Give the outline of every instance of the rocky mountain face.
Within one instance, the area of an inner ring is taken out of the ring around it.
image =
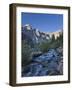
[[[63,32],[64,31],[60,30],[59,31],[48,33],[52,39],[53,34],[55,37],[56,40],[58,36],[59,38],[60,34],[61,36]]]
[[[39,43],[43,42],[48,41],[52,38],[53,34],[55,37],[55,39],[60,36],[60,34],[63,32],[61,31],[49,33],[46,33],[42,32],[37,29],[32,28],[32,26],[28,24],[27,24],[23,26],[22,27],[22,40],[24,40],[24,39],[28,41],[29,43],[29,41],[35,43],[33,44],[38,43]]]
[[[31,26],[28,24],[22,27],[22,40],[26,39],[25,40],[31,43],[32,41],[33,44],[43,42],[50,39],[50,38],[49,34],[44,34],[46,33],[41,32],[37,29],[32,28],[32,26]]]

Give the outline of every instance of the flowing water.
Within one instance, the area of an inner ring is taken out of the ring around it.
[[[63,75],[63,58],[62,54],[61,54],[56,50],[54,49],[50,49],[49,51],[37,57],[33,58],[32,63],[31,63],[23,68],[22,71],[22,77],[36,76],[44,76],[51,75],[49,76],[54,75]]]

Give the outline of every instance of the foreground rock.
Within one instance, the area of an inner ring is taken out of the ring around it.
[[[27,76],[25,77],[30,76],[39,76],[52,75],[62,75],[63,73],[63,60],[62,56],[63,58],[62,54],[60,54],[62,50],[60,51],[60,49],[54,49],[50,49],[48,52],[41,55],[37,57],[36,57],[31,61],[33,62],[28,65],[22,68],[22,76]],[[57,51],[59,50],[60,52]]]

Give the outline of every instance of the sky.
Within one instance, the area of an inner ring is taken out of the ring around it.
[[[21,23],[23,27],[25,24],[29,24],[32,25],[33,28],[36,28],[40,30],[38,31],[47,32],[54,32],[60,30],[60,29],[63,30],[63,15],[61,14],[45,14],[41,13],[43,14],[39,13],[26,13],[22,12],[21,15]]]

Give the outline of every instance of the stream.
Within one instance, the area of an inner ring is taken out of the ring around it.
[[[48,76],[57,75],[63,75],[63,60],[62,49],[58,49],[60,48],[56,49],[51,49],[47,52],[37,57],[33,58],[32,63],[31,63],[23,68],[22,69],[22,77],[26,77],[37,76],[45,76],[50,75]]]

